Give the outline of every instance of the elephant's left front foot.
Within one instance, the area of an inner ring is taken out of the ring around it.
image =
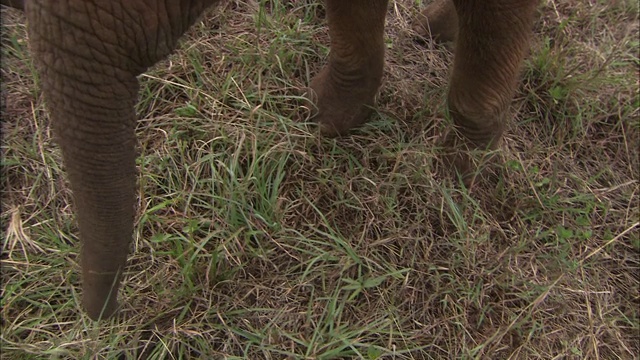
[[[375,96],[381,83],[382,73],[382,64],[362,67],[356,70],[348,70],[330,62],[322,70],[311,82],[309,98],[315,104],[316,112],[312,120],[320,124],[322,134],[326,136],[336,136],[346,134],[349,130],[366,122],[373,109]]]

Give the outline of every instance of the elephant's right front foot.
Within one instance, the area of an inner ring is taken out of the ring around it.
[[[367,67],[363,70],[348,71],[333,64],[329,63],[322,70],[311,82],[309,100],[315,104],[316,112],[312,119],[319,124],[323,135],[328,136],[336,136],[345,134],[351,129],[365,123],[373,110],[375,97],[381,83],[382,73],[382,64]]]

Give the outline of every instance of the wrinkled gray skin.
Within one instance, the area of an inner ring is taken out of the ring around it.
[[[171,52],[180,37],[215,0],[25,0],[32,52],[40,72],[42,87],[58,143],[61,147],[72,188],[82,244],[83,304],[91,319],[108,318],[117,310],[117,295],[133,232],[136,175],[134,146],[135,106],[138,89],[137,76]],[[456,39],[456,52],[448,99],[456,130],[445,137],[445,145],[455,148],[490,148],[498,145],[504,126],[504,117],[516,87],[518,69],[528,48],[528,41],[537,0],[437,0],[426,8],[418,21],[417,31],[446,41]],[[315,118],[326,135],[339,135],[366,121],[381,81],[384,61],[383,31],[388,0],[325,0],[332,47],[328,63],[311,83],[312,98],[319,110]],[[453,166],[463,173],[469,171],[470,163],[463,154],[452,158]],[[20,8],[24,4],[19,0],[2,0]]]

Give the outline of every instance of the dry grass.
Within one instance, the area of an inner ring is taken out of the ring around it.
[[[531,55],[523,72],[523,84],[514,102],[514,116],[495,176],[468,190],[438,171],[436,138],[448,126],[443,114],[451,54],[445,48],[414,42],[409,23],[419,8],[413,0],[395,0],[389,10],[387,70],[373,121],[350,136],[336,140],[321,138],[297,121],[307,115],[297,96],[326,60],[328,39],[321,6],[302,1],[230,1],[213,11],[191,30],[177,52],[141,78],[139,141],[140,196],[134,248],[121,296],[123,306],[116,319],[96,324],[80,310],[77,232],[59,151],[52,139],[26,43],[24,18],[3,8],[2,17],[2,348],[2,359],[168,359],[209,358],[522,359],[630,359],[640,357],[639,290],[640,160],[638,2],[549,0],[542,6]]]

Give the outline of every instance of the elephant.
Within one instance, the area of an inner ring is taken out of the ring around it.
[[[181,36],[216,0],[2,0],[6,4],[23,7],[27,17],[30,46],[40,77],[43,94],[71,185],[81,241],[82,304],[89,317],[95,320],[110,318],[118,309],[117,297],[133,234],[136,179],[135,146],[135,111],[138,89],[137,76],[172,52]],[[465,153],[470,149],[493,149],[499,145],[505,125],[505,117],[517,87],[519,70],[529,48],[537,0],[435,0],[421,13],[417,28],[422,33],[444,41],[455,41],[455,55],[448,93],[448,108],[454,123],[453,130],[444,136],[444,145],[455,153],[450,163],[463,174],[473,167]],[[324,0],[330,39],[330,51],[327,63],[311,81],[309,99],[317,107],[314,119],[325,136],[346,135],[349,130],[366,122],[372,110],[384,71],[384,29],[388,0]]]

